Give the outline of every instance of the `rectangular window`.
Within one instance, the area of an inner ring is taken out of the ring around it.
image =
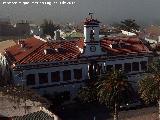
[[[82,80],[82,69],[74,69],[74,79],[80,80],[81,78]]]
[[[132,65],[132,71],[139,71],[139,62],[133,62]]]
[[[125,63],[124,66],[124,72],[129,73],[127,72],[131,72],[131,63]]]
[[[54,72],[51,72],[51,80],[52,82],[56,82],[60,81],[60,72],[58,71]]]
[[[48,83],[48,73],[41,73],[37,74],[39,75],[39,84],[43,84]]]
[[[122,64],[115,64],[115,70],[122,70]]]
[[[140,63],[141,65],[141,69],[142,71],[146,71],[147,69],[147,61],[142,61]]]
[[[107,69],[106,67],[107,73],[109,70],[109,72],[113,69],[113,65],[107,65]]]
[[[26,77],[26,82],[27,86],[31,85],[35,85],[35,74],[28,74]]]
[[[71,71],[69,70],[64,70],[63,73],[63,80],[66,81],[71,80]]]

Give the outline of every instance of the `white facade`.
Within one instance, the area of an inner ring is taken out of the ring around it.
[[[137,34],[134,33],[122,30],[121,29],[122,34],[129,36],[135,36]]]
[[[29,85],[28,87],[32,88],[39,92],[39,93],[43,95],[46,94],[53,94],[54,92],[58,92],[69,91],[72,99],[75,97],[80,87],[84,86],[90,76],[89,73],[89,64],[91,63],[87,62],[89,63],[69,64],[57,66],[48,66],[45,68],[41,68],[43,67],[36,68],[36,64],[35,63],[35,68],[33,67],[29,69],[24,67],[23,71],[14,70],[13,75],[15,84],[25,84],[26,86],[27,76],[27,75],[32,74],[34,74],[36,82],[35,85]],[[116,68],[116,64],[120,64],[122,65],[122,69],[120,70],[125,70],[124,65],[126,63],[130,63],[131,65],[131,71],[127,73],[128,79],[129,81],[133,81],[133,87],[136,88],[138,80],[140,80],[142,76],[145,71],[141,68],[141,62],[145,60],[148,65],[148,56],[133,56],[129,57],[125,56],[123,56],[119,57],[111,58],[104,60],[105,59],[97,61],[97,64],[102,67],[96,69],[100,69],[100,74],[103,74],[107,72],[107,66],[109,65],[113,65],[113,68],[117,69]],[[48,75],[48,82],[43,84],[40,84],[39,81],[39,73],[47,73]],[[60,72],[60,80],[56,82],[52,82],[51,79],[51,72],[55,72],[58,71]],[[65,81],[63,79],[63,71],[66,70],[70,70],[71,72],[71,80]],[[74,78],[74,69],[82,69],[82,78],[78,80]],[[139,70],[134,71],[132,65],[135,61],[136,62],[139,64],[138,67]],[[21,72],[24,74],[22,76]]]
[[[6,59],[0,52],[0,76],[3,76],[5,71],[5,69],[3,68],[5,68],[7,61],[6,63]]]
[[[40,26],[34,25],[30,25],[30,34],[32,35],[41,36],[43,34],[43,30]]]
[[[99,41],[99,32],[100,28],[99,25],[84,25],[84,42],[90,42],[91,38],[90,37],[91,30],[93,30],[94,34],[94,41]]]
[[[93,24],[91,20],[91,24],[85,24],[84,27],[84,42],[85,46],[83,55],[81,56],[93,56],[107,54],[103,52],[102,51],[102,50],[100,46],[100,42],[99,33],[100,30],[99,23],[98,21],[94,23],[93,21]]]
[[[10,74],[11,71],[10,71],[8,62],[5,56],[3,56],[0,52],[0,77],[1,77],[0,81],[3,80],[2,83],[6,84],[10,77],[11,77]]]
[[[146,69],[147,70],[146,66],[147,66],[149,57],[150,57],[148,53],[140,53],[136,52],[122,55],[110,56],[106,53],[108,52],[103,52],[101,46],[100,47],[99,30],[99,22],[94,21],[94,25],[91,20],[91,23],[88,23],[84,25],[84,44],[83,53],[81,53],[79,58],[73,62],[71,61],[58,61],[57,64],[53,65],[56,61],[53,61],[49,63],[45,62],[41,63],[27,64],[15,65],[13,71],[13,80],[15,84],[22,84],[27,85],[28,78],[27,77],[28,75],[32,75],[32,76],[35,81],[34,85],[33,83],[27,86],[38,91],[41,95],[48,94],[54,94],[54,92],[58,92],[69,91],[71,95],[71,98],[75,98],[74,97],[81,86],[84,86],[87,81],[90,77],[90,75],[89,71],[91,67],[95,67],[96,68],[91,68],[96,71],[100,71],[99,75],[100,74],[104,74],[104,73],[108,72],[109,65],[116,69],[117,69],[117,65],[120,69],[125,71],[126,69],[126,63],[130,65],[128,69],[130,69],[127,73],[129,80],[130,80],[135,82],[134,87],[136,88],[137,81],[139,80],[141,76],[140,75],[144,73]],[[74,70],[76,69],[81,69],[82,75],[83,76],[79,79],[75,79]],[[53,72],[57,72],[57,70],[60,77],[61,78],[57,81],[52,81],[51,75]],[[43,83],[40,83],[40,74],[43,73],[47,76],[47,82]],[[70,80],[64,80],[65,76],[64,71],[69,71],[70,76]],[[145,65],[142,65],[142,61],[143,63]],[[91,66],[91,64],[95,65]]]
[[[145,37],[145,41],[149,42],[151,44],[157,44],[159,41],[158,40]]]
[[[139,57],[134,56],[130,57],[124,57],[113,59],[109,59],[105,61],[99,62],[98,63],[101,67],[102,65],[102,75],[104,70],[104,74],[106,72],[107,66],[108,65],[113,65],[113,68],[116,69],[116,64],[120,64],[122,65],[122,69],[120,70],[125,71],[125,65],[126,63],[130,63],[131,65],[131,71],[127,71],[129,72],[125,74],[127,75],[129,81],[132,83],[134,89],[137,90],[138,85],[138,81],[142,79],[143,77],[143,75],[148,68],[145,69],[145,71],[142,67],[141,62],[146,62],[146,65],[150,64],[147,62],[149,61],[148,58],[150,56],[143,56]],[[139,66],[138,64],[139,70],[134,70],[133,67],[133,63],[135,63],[135,62],[139,64]]]
[[[14,76],[14,80],[15,84],[22,84],[26,85],[27,77],[27,75],[34,74],[35,76],[35,85],[29,85],[28,87],[32,88],[36,90],[41,94],[43,95],[46,94],[54,94],[52,93],[57,92],[70,91],[71,97],[75,96],[80,87],[84,86],[85,81],[88,79],[88,71],[87,64],[74,64],[76,65],[54,66],[43,68],[27,69],[23,68],[25,69],[21,71],[14,71],[13,76]],[[47,73],[48,75],[48,82],[43,84],[40,84],[39,81],[39,73]],[[55,72],[58,71],[60,72],[60,80],[56,82],[52,82],[51,77],[51,72]],[[71,72],[71,80],[64,81],[63,78],[63,71],[66,70],[70,70]],[[82,78],[77,80],[77,79],[74,78],[74,69],[82,69]],[[36,68],[36,63],[35,66]]]

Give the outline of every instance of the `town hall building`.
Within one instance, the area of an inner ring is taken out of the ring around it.
[[[36,36],[23,40],[19,40],[16,45],[13,46],[6,49],[5,52],[0,54],[0,63],[2,67],[1,74],[4,76],[9,76],[5,80],[10,83],[18,85],[24,85],[36,90],[42,95],[47,94],[53,94],[56,92],[62,92],[67,91],[71,96],[75,96],[78,91],[80,87],[84,86],[87,81],[91,78],[91,75],[95,74],[99,75],[104,74],[111,70],[112,68],[122,70],[127,73],[128,79],[137,83],[142,74],[147,70],[147,65],[149,62],[152,52],[139,40],[137,36],[127,37],[108,37],[100,39],[99,37],[100,23],[99,21],[92,18],[87,18],[84,22],[84,39],[66,40],[46,40]]]

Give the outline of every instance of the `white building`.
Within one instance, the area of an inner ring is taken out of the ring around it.
[[[147,70],[147,66],[151,53],[148,49],[139,39],[135,37],[117,38],[105,38],[101,40],[99,38],[99,24],[100,22],[94,19],[87,19],[84,23],[84,40],[58,41],[59,40],[46,42],[33,37],[29,38],[24,41],[21,41],[14,46],[9,48],[1,55],[1,59],[5,60],[5,63],[1,62],[4,66],[8,65],[7,68],[11,68],[12,74],[12,82],[15,84],[24,84],[31,88],[35,89],[42,94],[53,94],[57,92],[65,92],[73,98],[81,86],[84,86],[90,77],[94,74],[103,74],[111,70],[112,66],[116,69],[122,69],[128,74],[129,80],[133,80],[136,84],[140,76]]]
[[[160,36],[155,37],[154,38],[152,37],[145,37],[144,40],[149,43],[152,44],[159,44],[160,42]]]
[[[39,26],[34,24],[30,24],[30,34],[32,35],[41,36],[43,33],[43,29]]]
[[[136,34],[135,33],[122,30],[121,29],[122,34],[129,36],[136,36]]]

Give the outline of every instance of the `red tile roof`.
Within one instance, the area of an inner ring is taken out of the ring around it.
[[[33,63],[42,62],[59,61],[66,60],[77,59],[77,57],[80,53],[79,48],[83,48],[83,41],[81,40],[66,41],[50,42],[46,42],[39,40],[35,38],[30,38],[24,41],[25,44],[25,47],[23,48],[18,44],[14,46],[7,49],[6,50],[7,55],[11,62],[14,63],[22,64]],[[49,49],[47,48],[51,48],[54,50],[58,49],[60,51],[56,52],[56,51],[51,54],[45,54],[44,51],[45,49]]]
[[[26,39],[23,43],[25,46],[23,49],[20,44],[17,43],[17,44],[13,46],[8,48],[5,50],[7,54],[8,57],[6,58],[9,58],[11,62],[18,62],[18,61],[23,59],[29,55],[37,48],[41,46],[44,42],[37,39],[33,37],[31,38]]]
[[[33,37],[32,38],[28,38],[28,39],[24,41],[25,47],[23,48],[18,44],[7,49],[6,50],[6,57],[7,55],[11,63],[25,64],[32,63],[57,61],[70,60],[76,60],[81,53],[79,49],[84,47],[84,44],[83,40],[62,41],[45,42],[40,40]],[[137,38],[135,37],[132,37],[128,38],[106,38],[102,40],[101,41],[101,47],[103,47],[108,53],[112,53],[114,55],[123,54],[134,53],[138,53],[149,52],[148,48]],[[44,50],[51,48],[53,53],[51,53],[45,54]],[[114,47],[113,43],[118,45],[118,47]]]
[[[43,62],[60,61],[67,60],[77,59],[77,57],[80,53],[80,52],[77,46],[81,47],[81,42],[80,40],[78,41],[73,41],[57,42],[47,42],[45,43],[37,49],[28,57],[27,57],[19,62],[22,64],[30,63]],[[61,49],[61,51],[55,52],[51,54],[44,54],[44,48],[45,50],[48,46],[53,49]]]
[[[122,38],[119,37],[115,38],[104,38],[101,42],[101,46],[107,51],[115,55],[120,54],[136,53],[140,53],[149,52],[149,49],[136,37],[126,37]],[[117,44],[118,46],[119,47],[114,47],[113,44]]]

